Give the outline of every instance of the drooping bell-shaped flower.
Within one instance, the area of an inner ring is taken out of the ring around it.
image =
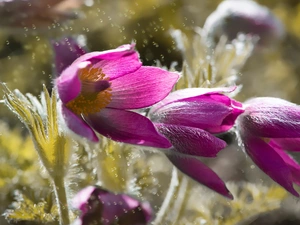
[[[158,133],[151,121],[147,118],[137,113],[129,110],[148,107],[158,102],[167,96],[180,76],[178,73],[167,71],[156,67],[142,66],[138,53],[134,49],[134,45],[123,45],[116,49],[100,52],[93,52],[85,54],[78,58],[68,67],[63,72],[55,81],[59,96],[62,102],[62,113],[68,127],[77,134],[86,138],[92,141],[99,141],[94,130],[101,134],[114,140],[126,143],[143,145],[164,148],[169,148],[171,145],[168,140]]]
[[[237,117],[244,111],[240,103],[223,94],[224,93],[233,91],[236,88],[189,88],[173,92],[158,104],[151,108],[149,115],[152,121],[153,121],[160,132],[170,139],[177,151],[181,153],[195,156],[214,157],[222,149],[226,146],[226,143],[213,135],[225,132],[231,129],[233,126]],[[186,142],[181,140],[188,140]]]
[[[207,157],[215,157],[219,151],[226,147],[226,142],[213,135],[228,131],[232,128],[237,117],[244,111],[240,103],[223,94],[234,90],[234,88],[216,88],[212,89],[198,88],[190,88],[173,92],[167,97],[151,109],[149,114],[151,119],[161,134],[168,138],[172,144],[174,152],[185,155]],[[213,171],[196,159],[185,157],[180,159],[180,156],[168,156],[172,163],[183,172],[201,183],[223,195],[231,197],[223,182]]]
[[[241,33],[252,36],[256,36],[259,38],[258,45],[261,47],[269,47],[281,40],[285,34],[284,27],[280,20],[266,7],[258,4],[257,2],[250,0],[226,0],[221,2],[217,9],[208,17],[205,23],[203,28],[204,34],[208,40],[214,43],[218,41],[221,36],[224,35],[230,40],[234,39]]]
[[[151,220],[152,216],[152,210],[148,202],[141,202],[125,194],[118,194],[112,193],[99,187],[93,186],[89,186],[80,191],[73,199],[73,206],[77,209],[81,211],[80,217],[74,223],[74,225],[111,225],[115,224],[122,225],[145,225]]]
[[[300,197],[293,187],[293,183],[300,185],[300,165],[285,151],[292,151],[296,152],[300,151],[300,106],[278,98],[264,97],[250,99],[245,104],[245,112],[237,119],[237,130],[241,144],[257,166],[275,181],[295,196]]]

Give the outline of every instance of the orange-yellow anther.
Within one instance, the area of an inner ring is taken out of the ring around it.
[[[261,137],[261,138],[264,142],[268,143],[272,140],[269,138]]]
[[[97,88],[93,89],[93,82],[96,87],[96,83],[102,80],[109,80],[109,78],[105,76],[101,69],[92,67],[88,67],[83,69],[79,72],[79,78],[81,82],[81,91],[79,95],[74,99],[65,105],[73,112],[78,115],[82,114],[86,115],[98,112],[109,104],[111,100],[111,88],[108,88],[102,91],[97,91]]]

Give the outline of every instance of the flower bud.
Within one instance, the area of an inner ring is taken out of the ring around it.
[[[300,185],[300,165],[285,151],[300,151],[300,106],[278,98],[262,97],[251,99],[245,103],[245,112],[238,117],[237,122],[237,131],[240,139],[240,143],[244,148],[246,152],[252,159],[257,166],[279,184],[295,196],[300,197],[293,187],[293,183]]]
[[[74,224],[79,225],[109,225],[113,224],[128,225],[145,225],[151,220],[152,214],[152,210],[148,202],[141,202],[125,194],[115,194],[108,191],[95,186],[89,186],[80,191],[73,199],[73,206],[81,211],[80,218],[76,220]]]
[[[222,35],[225,35],[230,41],[236,38],[239,33],[241,33],[252,36],[256,36],[259,38],[258,45],[260,47],[269,47],[281,40],[284,37],[285,33],[283,25],[267,7],[262,6],[255,2],[251,0],[224,0],[218,7],[207,19],[204,25],[203,30],[208,42],[216,44]]]

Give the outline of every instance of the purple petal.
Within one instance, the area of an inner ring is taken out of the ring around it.
[[[152,210],[149,204],[145,202],[144,204],[133,198],[127,195],[123,194],[111,194],[109,193],[104,195],[100,195],[99,198],[103,204],[104,209],[103,214],[104,221],[108,221],[107,225],[112,224],[112,222],[118,220],[117,224],[128,225],[138,225],[147,224],[151,220]]]
[[[139,114],[133,112],[122,110],[105,108],[98,113],[89,115],[85,118],[92,128],[101,134],[112,139],[113,140],[131,144],[141,145],[153,147],[164,148],[168,148],[172,146],[168,140],[158,133],[151,121],[147,118]]]
[[[150,112],[150,116],[152,120],[157,122],[164,123],[188,126],[203,129],[212,133],[219,133],[227,131],[234,125],[235,119],[244,111],[240,108],[233,108],[236,107],[232,104],[232,100],[228,97],[224,95],[218,94],[212,94],[210,95],[202,95],[194,97],[182,99],[177,100],[163,106],[158,109],[158,110]]]
[[[298,197],[300,196],[293,187],[293,182],[292,175],[288,166],[278,153],[270,146],[266,142],[259,138],[250,136],[245,137],[247,138],[242,138],[247,154],[249,155],[257,166],[268,175],[276,182],[279,184],[292,194]]]
[[[94,60],[95,61],[93,67],[96,68],[100,68],[103,73],[108,77],[110,81],[112,81],[117,78],[121,77],[130,73],[134,72],[139,69],[142,65],[141,61],[139,60],[139,56],[137,52],[133,52],[133,53],[125,55],[119,58],[113,59],[104,59],[98,62]]]
[[[55,83],[57,87],[59,95],[61,99],[65,104],[79,95],[81,89],[81,85],[80,81],[78,77],[79,71],[89,66],[99,67],[104,74],[111,79],[115,79],[117,77],[122,76],[135,71],[141,67],[141,63],[138,57],[138,53],[131,49],[127,48],[119,48],[122,50],[116,50],[118,49],[102,52],[95,52],[86,54],[80,57],[75,61],[67,68],[62,72],[61,76],[56,79]],[[102,58],[100,57],[105,58],[101,61],[98,61]],[[91,61],[87,61],[88,58]]]
[[[134,109],[146,107],[150,106],[158,102],[167,96],[170,92],[177,81],[179,77],[178,73],[171,72],[155,67],[149,67],[143,66],[135,72],[118,78],[118,79],[113,80],[111,85],[112,91],[112,102],[107,106],[111,108],[124,109]]]
[[[81,118],[72,112],[63,105],[62,106],[62,114],[65,121],[69,129],[71,130],[78,135],[86,138],[94,142],[98,142],[99,140],[95,133],[87,123]]]
[[[65,104],[74,99],[80,94],[81,88],[81,82],[78,76],[78,73],[80,69],[84,68],[89,65],[85,63],[74,64],[73,62],[73,64],[63,71],[61,75],[55,81],[55,85],[57,88],[58,93],[60,98],[64,104]]]
[[[298,185],[300,185],[300,166],[298,162],[296,161],[289,155],[281,149],[276,147],[272,146],[273,148],[289,167],[290,170],[293,178],[293,182],[297,184]]]
[[[99,52],[100,51],[95,52],[91,52],[84,55],[78,58],[75,62],[92,61],[109,60],[113,60],[124,57],[130,55],[137,55],[137,52],[134,50],[135,44],[125,44],[127,45],[123,45],[115,49],[108,50]]]
[[[92,224],[97,225],[103,225],[107,223],[103,223],[103,217],[102,217],[104,209],[103,204],[99,198],[98,196],[100,195],[104,195],[108,193],[108,191],[98,188],[94,186],[88,186],[80,191],[74,196],[73,201],[73,207],[80,210],[81,214],[79,219],[75,220],[74,224],[83,225],[88,225]]]
[[[152,109],[151,109],[153,112],[157,110],[161,107],[171,103],[179,100],[184,101],[184,100],[189,98],[198,97],[204,95],[218,94],[227,93],[233,92],[236,88],[237,87],[222,87],[218,88],[188,88],[175,91],[170,94],[164,99],[159,103],[152,107]]]
[[[233,99],[231,99],[231,104],[232,110],[230,114],[223,120],[222,125],[218,131],[218,129],[212,130],[210,130],[210,132],[215,133],[221,133],[227,131],[233,127],[233,125],[235,125],[237,118],[245,111],[243,106],[242,103],[239,102]]]
[[[271,139],[270,144],[277,146],[287,151],[291,151],[298,152],[300,151],[300,138],[277,138],[275,139]]]
[[[106,80],[98,80],[100,81],[95,81],[91,82],[87,81],[81,81],[82,92],[84,92],[84,94],[88,94],[91,93],[91,94],[100,92],[105,90],[110,87],[110,82]]]
[[[167,137],[174,147],[174,150],[179,152],[183,154],[198,156],[211,157],[215,157],[219,151],[226,147],[226,142],[212,135],[208,132],[197,128],[182,126],[163,124],[155,124],[161,134],[162,133],[165,137]]]
[[[85,81],[80,81],[80,80],[77,74],[80,69],[77,68],[83,67],[81,68],[85,67],[84,63],[82,63],[77,65],[73,65],[64,70],[61,76],[56,79],[55,82],[58,92],[60,98],[64,104],[66,104],[70,101],[76,98],[80,93],[80,92],[91,93],[100,92],[110,87],[110,82],[106,80],[101,80],[93,82]]]
[[[166,155],[169,159],[174,165],[177,168],[182,172],[198,182],[204,185],[222,195],[231,199],[233,199],[233,197],[222,180],[219,177],[216,173],[200,161],[198,159],[189,157],[184,157],[177,155],[172,155],[174,154],[170,155]]]
[[[94,186],[88,186],[77,193],[74,197],[72,201],[72,205],[73,207],[82,211],[84,212],[82,213],[86,213],[88,209],[87,204],[90,197],[95,190],[97,188]]]
[[[85,54],[86,52],[77,42],[74,38],[70,37],[69,37],[64,38],[59,40],[55,40],[51,41],[52,47],[54,51],[55,63],[55,67],[57,76],[59,76],[62,72],[64,70],[69,66],[79,57]]]
[[[102,52],[95,52],[86,54],[80,57],[76,60],[68,67],[62,72],[61,76],[56,79],[55,83],[57,87],[59,95],[61,99],[65,104],[78,96],[81,90],[81,84],[78,75],[81,70],[87,67],[91,66],[100,68],[102,73],[104,73],[111,80],[135,71],[141,67],[141,63],[138,57],[138,53],[134,51],[132,45],[127,46],[118,48],[113,50]]]
[[[293,178],[293,182],[299,186],[300,186],[300,167],[299,163],[298,163],[292,159],[291,158],[290,162],[285,162],[290,166],[290,170]],[[292,163],[293,162],[295,163]]]
[[[258,136],[270,138],[300,138],[300,107],[287,101],[281,99],[275,98],[256,98],[246,102],[247,105],[245,113],[239,117],[239,124],[251,132]]]

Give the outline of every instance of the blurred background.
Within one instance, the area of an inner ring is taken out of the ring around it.
[[[49,40],[58,39],[72,35],[79,37],[90,51],[99,51],[113,48],[126,43],[136,42],[136,47],[145,65],[155,65],[158,59],[162,65],[169,67],[174,62],[178,62],[177,68],[181,70],[182,60],[182,55],[176,48],[176,44],[169,33],[170,29],[178,29],[188,33],[196,26],[203,27],[206,19],[218,6],[221,0],[64,0],[66,1],[44,0],[45,3],[32,10],[22,6],[12,5],[8,10],[4,8],[3,1],[0,1],[0,50],[0,81],[6,82],[11,89],[17,88],[23,93],[29,92],[35,95],[41,93],[43,83],[51,90],[54,77],[53,53]],[[300,104],[299,92],[300,68],[300,2],[296,0],[260,0],[256,2],[268,7],[283,23],[287,34],[282,41],[267,51],[255,51],[242,69],[239,83],[244,86],[236,99],[243,101],[251,97],[260,96],[276,96]],[[230,146],[227,151],[222,151],[220,157],[209,165],[223,178],[230,181],[254,180],[259,182],[269,180],[266,176],[260,173],[245,157],[241,151],[236,152],[237,146]],[[300,224],[298,219],[300,207],[295,200],[289,200],[279,214],[273,212],[272,217],[264,216],[252,224]],[[19,122],[12,113],[7,110],[6,106],[0,104],[0,118],[13,127]],[[55,6],[55,12],[49,10],[49,6]],[[27,12],[27,16],[21,16]]]

